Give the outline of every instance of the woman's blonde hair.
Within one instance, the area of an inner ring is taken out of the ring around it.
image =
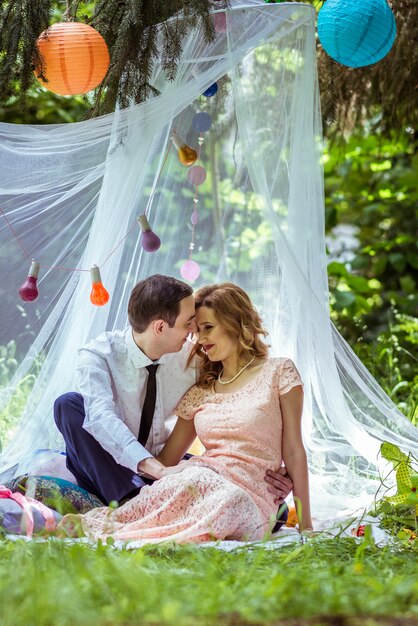
[[[263,326],[259,315],[246,292],[235,284],[229,283],[222,283],[201,288],[194,294],[196,310],[204,306],[212,310],[216,318],[230,336],[237,341],[239,361],[247,361],[253,357],[266,358],[268,354],[268,346],[261,340],[260,336],[266,337],[267,333]],[[222,369],[222,362],[211,362],[199,344],[196,343],[190,354],[188,362],[189,366],[196,353],[201,359],[199,368],[200,372],[197,383],[201,387],[209,387],[217,378]]]

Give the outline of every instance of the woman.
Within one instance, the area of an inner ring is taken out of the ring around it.
[[[187,392],[177,407],[178,422],[157,460],[164,468],[164,477],[143,488],[137,496],[116,510],[104,508],[95,509],[82,516],[66,516],[59,525],[70,532],[80,523],[84,533],[92,539],[111,537],[121,540],[200,542],[214,539],[259,540],[266,536],[274,523],[276,512],[275,497],[263,479],[267,469],[273,466],[280,467],[283,460],[294,485],[293,495],[301,504],[300,529],[311,529],[307,463],[301,435],[301,421],[303,394],[300,377],[292,361],[284,358],[268,358],[268,348],[261,338],[266,335],[259,316],[246,293],[236,285],[225,283],[200,289],[195,296],[198,336],[190,362],[197,352],[201,359],[198,383]],[[205,455],[179,462],[197,434],[205,448]]]

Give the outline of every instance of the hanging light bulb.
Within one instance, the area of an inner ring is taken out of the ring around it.
[[[182,140],[176,132],[172,131],[171,137],[170,137],[174,145],[178,151],[178,156],[180,163],[186,166],[191,166],[197,160],[198,156],[197,152],[192,148],[187,145],[184,140]]]
[[[32,259],[29,272],[27,278],[25,282],[19,289],[19,295],[22,300],[26,302],[31,302],[36,300],[39,294],[37,287],[37,281],[40,267],[40,263]]]
[[[90,295],[90,299],[91,303],[97,306],[102,306],[106,304],[109,300],[109,294],[103,286],[99,268],[96,264],[90,270],[91,274],[92,288]]]
[[[142,231],[141,240],[141,244],[143,249],[148,252],[155,252],[160,248],[161,242],[160,238],[153,232],[145,214],[137,218],[140,225]]]

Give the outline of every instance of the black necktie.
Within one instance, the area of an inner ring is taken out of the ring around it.
[[[149,435],[153,419],[156,401],[156,371],[158,367],[158,364],[152,364],[146,367],[148,371],[148,378],[146,390],[146,394],[143,406],[138,437],[138,442],[145,446]]]

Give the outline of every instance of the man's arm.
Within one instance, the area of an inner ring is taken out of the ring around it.
[[[264,480],[269,484],[268,491],[276,496],[274,501],[276,505],[281,505],[293,489],[293,481],[287,473],[287,467],[281,467],[278,471],[267,470]]]
[[[92,435],[107,452],[112,455],[116,462],[136,472],[140,462],[152,456],[137,440],[130,430],[117,415],[111,376],[105,359],[88,349],[80,349],[79,354],[79,361],[77,369],[77,389],[83,396],[86,415],[83,428]]]

